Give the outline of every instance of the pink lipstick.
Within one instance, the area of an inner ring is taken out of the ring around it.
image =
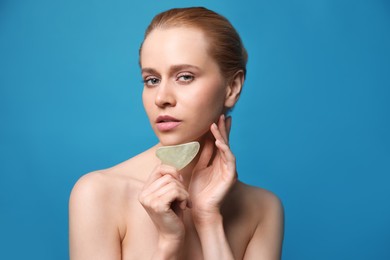
[[[166,115],[161,115],[163,116],[158,116],[156,120],[156,125],[158,130],[163,132],[172,130],[173,129],[179,125],[180,125],[181,121],[173,117]]]

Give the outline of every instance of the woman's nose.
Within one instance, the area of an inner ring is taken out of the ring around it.
[[[159,107],[164,107],[175,106],[176,102],[176,100],[173,91],[172,86],[171,86],[166,82],[161,82],[158,87],[157,94],[155,100],[155,104]]]

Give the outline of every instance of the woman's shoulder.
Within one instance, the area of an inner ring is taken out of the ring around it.
[[[71,192],[70,201],[77,200],[88,200],[88,203],[104,203],[113,198],[123,196],[124,193],[129,194],[136,192],[142,187],[149,173],[153,164],[147,163],[149,151],[146,151],[109,168],[90,172],[83,175],[76,182]]]
[[[107,218],[112,216],[106,216],[109,212],[115,212],[117,209],[112,210],[113,205],[118,205],[118,195],[122,186],[118,184],[114,177],[105,170],[101,170],[97,171],[91,172],[80,177],[74,185],[70,195],[69,204],[70,215],[79,214],[85,216],[98,214],[101,215],[104,213]],[[114,199],[116,203],[113,203]]]
[[[254,199],[258,201],[259,202],[267,204],[274,204],[278,205],[281,204],[281,201],[277,195],[271,191],[268,190],[260,187],[249,185],[243,182],[238,181],[238,189],[243,192],[243,194],[249,197],[253,200]]]
[[[270,191],[266,189],[250,185],[238,181],[232,191],[232,195],[237,202],[237,203],[241,204],[245,211],[250,211],[251,215],[256,215],[258,218],[263,219],[269,217],[274,217],[276,216],[283,217],[283,205],[280,199],[277,195]]]
[[[87,199],[91,199],[94,197],[105,196],[110,190],[113,185],[114,181],[113,175],[108,174],[108,170],[98,170],[85,174],[78,179],[73,188],[71,192],[71,199],[74,197],[81,197]]]
[[[240,245],[246,248],[245,253],[245,258],[252,259],[280,259],[281,244],[283,239],[284,219],[283,207],[280,199],[273,193],[263,188],[253,186],[240,182],[236,182],[225,201],[222,212],[224,217],[224,221],[228,238],[232,245]]]

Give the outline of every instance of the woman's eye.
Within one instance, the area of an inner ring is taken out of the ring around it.
[[[194,76],[190,74],[181,74],[179,75],[178,75],[177,79],[179,82],[188,83],[192,82],[194,80]]]
[[[143,80],[143,81],[146,86],[155,86],[159,84],[160,80],[158,78],[154,77],[148,77]]]

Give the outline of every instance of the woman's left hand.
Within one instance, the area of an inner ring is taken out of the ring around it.
[[[225,119],[225,115],[221,115],[218,121],[218,125],[213,123],[210,128],[212,135],[207,136],[197,164],[194,169],[189,190],[192,202],[192,213],[194,221],[198,224],[209,223],[213,223],[216,217],[220,217],[220,208],[223,200],[237,179],[235,156],[234,156],[229,147],[228,139],[231,125],[231,116]]]

